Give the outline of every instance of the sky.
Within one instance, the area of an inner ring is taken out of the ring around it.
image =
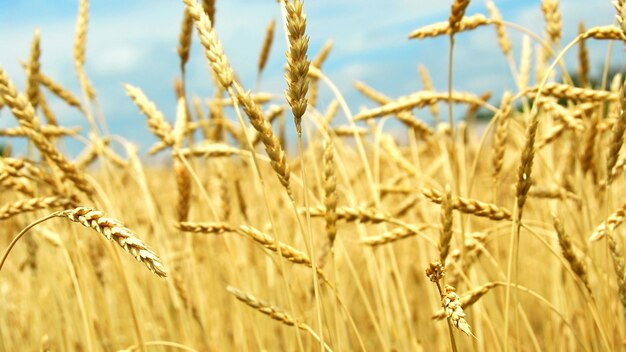
[[[407,39],[408,32],[425,25],[447,20],[451,1],[410,0],[342,0],[303,0],[307,20],[307,33],[310,37],[309,56],[313,57],[327,40],[332,39],[335,45],[322,69],[343,93],[353,113],[364,107],[374,107],[353,88],[354,81],[362,81],[391,97],[401,96],[423,89],[416,67],[421,64],[428,68],[436,90],[447,90],[448,39],[444,37],[416,41]],[[124,92],[123,84],[128,83],[140,87],[170,121],[174,120],[176,102],[171,82],[179,75],[179,63],[176,49],[183,8],[182,0],[101,0],[91,2],[86,57],[86,70],[97,91],[99,105],[106,119],[110,132],[132,141],[145,152],[155,140],[148,130],[145,119]],[[42,71],[75,92],[79,92],[76,76],[73,70],[72,50],[78,0],[0,0],[0,64],[20,90],[24,89],[25,74],[19,62],[28,58],[34,29],[41,30]],[[280,8],[273,0],[217,0],[215,29],[233,68],[246,88],[255,89],[257,62],[267,23],[274,17],[280,25]],[[491,102],[497,105],[503,89],[512,89],[513,81],[509,68],[496,43],[496,32],[489,26],[458,35],[455,48],[454,89],[480,94],[487,90],[495,92]],[[615,12],[609,0],[563,0],[560,5],[563,21],[563,44],[576,37],[579,21],[584,21],[587,27],[614,23]],[[539,1],[495,0],[505,20],[517,23],[543,36],[544,26]],[[286,38],[279,24],[260,89],[281,95],[286,87],[283,70],[285,64]],[[211,76],[195,35],[188,67],[188,94],[207,98],[213,94]],[[83,116],[49,96],[52,108],[63,125],[87,127]],[[605,59],[608,42],[589,41],[588,45],[593,72],[599,72]],[[513,44],[515,61],[519,63],[522,35],[508,29]],[[0,111],[0,128],[15,126],[15,120],[6,108]],[[612,64],[623,67],[624,50],[620,44],[615,46],[611,58]],[[483,1],[472,1],[465,14],[488,13]],[[327,89],[321,88],[320,99],[322,108],[333,99]],[[567,67],[576,68],[576,49],[565,56]],[[77,154],[81,147],[80,142],[68,142],[69,153]],[[431,118],[427,109],[416,114],[428,122]],[[10,140],[19,148],[20,142]]]

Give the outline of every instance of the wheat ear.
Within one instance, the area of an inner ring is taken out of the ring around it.
[[[305,35],[306,25],[306,17],[303,11],[303,3],[299,0],[294,0],[292,4],[289,0],[286,4],[287,18],[286,16],[289,46],[289,50],[287,53],[287,67],[286,78],[288,86],[286,93],[287,100],[292,109],[293,114],[298,135],[301,135],[301,120],[307,108],[307,99],[306,95],[309,87],[308,71],[310,63],[307,57],[308,44],[309,38]]]
[[[107,239],[118,243],[121,247],[147,266],[147,268],[162,278],[167,276],[166,270],[158,256],[150,249],[129,229],[122,224],[117,220],[106,217],[104,213],[87,207],[78,207],[78,208],[67,210],[57,213],[58,217],[66,218],[74,222],[80,223],[86,227],[91,228],[103,235]]]
[[[41,93],[39,89],[38,78],[39,73],[40,69],[40,57],[41,53],[40,48],[40,33],[38,29],[34,33],[33,41],[31,45],[31,53],[27,69],[28,75],[26,86],[26,94],[27,98],[35,110],[36,110],[39,104],[40,100]]]
[[[196,0],[183,0],[189,14],[193,19],[201,42],[204,48],[205,55],[215,75],[218,79],[222,87],[226,88],[230,87],[233,81],[233,73],[228,61],[224,54],[222,44],[218,39],[213,28],[212,21],[203,8]]]
[[[0,208],[0,221],[22,213],[45,209],[61,207],[65,208],[69,206],[73,203],[73,200],[64,197],[54,196],[50,196],[46,197],[42,197],[19,200],[15,202],[7,204],[1,207]]]
[[[74,42],[74,48],[73,52],[74,56],[74,63],[79,82],[81,86],[87,94],[90,99],[95,99],[95,91],[88,79],[85,70],[85,62],[86,40],[88,22],[89,0],[79,0],[79,7],[76,25],[76,34]]]
[[[266,65],[272,45],[273,41],[276,21],[272,19],[267,26],[262,48],[260,53],[258,62],[257,67],[258,76],[261,75]]]
[[[29,137],[44,156],[51,161],[63,171],[67,178],[71,180],[77,188],[89,196],[93,195],[95,192],[92,186],[86,180],[74,165],[69,162],[63,154],[59,152],[56,148],[41,132],[41,127],[36,118],[34,109],[23,95],[18,93],[16,88],[8,78],[4,69],[0,68],[0,94],[5,102],[10,108],[20,125],[26,129]]]

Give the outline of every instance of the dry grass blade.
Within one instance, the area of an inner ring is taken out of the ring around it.
[[[57,213],[58,217],[66,218],[74,222],[80,223],[86,227],[91,228],[101,234],[107,239],[118,243],[123,249],[131,254],[139,261],[145,264],[152,272],[161,277],[167,277],[165,269],[158,256],[141,241],[133,232],[118,221],[114,219],[106,217],[104,213],[87,207],[78,207],[78,208],[67,210]]]

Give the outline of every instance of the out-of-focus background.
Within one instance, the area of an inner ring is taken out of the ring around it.
[[[446,90],[448,41],[446,37],[416,41],[407,39],[408,33],[418,27],[447,19],[449,12],[440,2],[399,0],[379,1],[346,1],[317,0],[305,2],[311,57],[317,53],[326,40],[333,39],[334,47],[323,69],[341,90],[354,112],[368,103],[351,85],[358,79],[393,97],[408,94],[422,88],[417,69],[418,63],[428,67],[436,89]],[[145,92],[169,118],[173,119],[176,104],[171,82],[179,75],[179,61],[176,50],[183,9],[182,1],[146,0],[129,1],[110,0],[91,2],[88,36],[86,70],[96,88],[100,107],[106,118],[110,132],[134,141],[144,152],[155,140],[146,127],[145,119],[124,92],[122,84],[129,83],[141,87]],[[30,0],[26,1],[0,0],[0,63],[20,89],[24,88],[24,72],[19,61],[28,59],[34,28],[41,30],[42,71],[75,92],[79,91],[72,60],[72,50],[77,1]],[[257,62],[267,23],[273,18],[278,21],[277,32],[260,89],[280,94],[286,87],[283,73],[286,43],[280,20],[280,9],[275,1],[218,0],[215,27],[233,67],[247,88],[255,89]],[[454,73],[454,88],[481,94],[485,91],[501,92],[513,82],[508,65],[498,49],[494,30],[491,26],[460,34],[454,54],[458,69]],[[560,2],[560,13],[569,20],[564,23],[563,46],[574,38],[578,30],[573,19],[583,20],[587,27],[614,23],[615,12],[609,0],[566,0]],[[539,34],[545,32],[539,1],[504,0],[495,2],[506,20],[517,23]],[[188,93],[204,97],[213,94],[210,73],[195,36],[188,67]],[[599,75],[607,54],[608,42],[588,41],[593,76]],[[62,124],[87,126],[78,112],[55,100],[51,104]],[[520,33],[509,29],[514,46],[514,55],[518,64],[522,39]],[[488,13],[482,0],[471,3],[466,14]],[[0,128],[14,125],[15,121],[6,108],[0,114]],[[624,62],[623,49],[619,46],[613,49],[611,63]],[[572,50],[565,59],[572,71],[576,66],[576,50]],[[320,94],[321,103],[327,103],[333,97],[322,87]],[[72,155],[77,153],[81,146],[70,143],[67,147]],[[417,115],[428,122],[432,118],[425,109]],[[493,96],[490,101],[496,105],[501,97]],[[10,140],[19,149],[20,141]]]

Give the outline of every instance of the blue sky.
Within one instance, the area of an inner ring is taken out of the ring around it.
[[[404,0],[363,0],[359,1],[305,0],[311,56],[315,55],[326,40],[333,39],[335,45],[323,69],[342,91],[354,112],[363,106],[372,106],[351,87],[355,80],[363,81],[392,97],[408,94],[422,88],[417,71],[418,63],[428,67],[437,90],[446,90],[448,41],[445,37],[412,42],[406,39],[410,31],[421,26],[447,19],[450,1]],[[97,90],[99,101],[111,132],[133,141],[145,150],[155,141],[148,131],[144,118],[124,93],[122,85],[126,82],[140,87],[172,121],[176,105],[171,83],[178,74],[177,40],[183,6],[182,1],[171,0],[91,1],[86,69]],[[41,29],[43,71],[74,91],[78,91],[72,61],[72,50],[77,0],[0,0],[0,64],[21,90],[24,86],[24,74],[19,62],[28,58],[33,31],[37,28]],[[257,60],[267,23],[273,18],[280,20],[280,10],[274,0],[217,0],[216,30],[231,64],[248,89],[254,88]],[[512,86],[512,78],[497,45],[493,28],[488,27],[458,36],[455,52],[455,89],[472,91],[479,94],[489,89],[495,93],[492,102],[496,103],[503,89]],[[613,23],[614,10],[609,0],[568,0],[560,4],[564,27],[563,43],[569,42],[576,34],[579,21],[584,20],[588,27]],[[520,24],[543,36],[543,20],[540,9],[540,1],[495,0],[505,19]],[[286,88],[283,76],[285,41],[283,32],[278,30],[260,89],[280,94]],[[207,65],[195,37],[188,69],[188,93],[209,97],[213,91]],[[55,100],[52,105],[62,124],[86,126],[81,116]],[[607,42],[589,42],[593,70],[597,69],[605,59]],[[470,3],[467,14],[487,13],[483,0]],[[16,124],[6,109],[0,112],[0,129]],[[509,30],[514,46],[514,55],[519,63],[521,35]],[[620,66],[625,61],[621,44],[615,47],[612,61]],[[565,58],[570,67],[576,67],[576,50]],[[322,90],[322,103],[328,103],[332,97]],[[428,110],[417,112],[422,119],[430,120]],[[79,149],[70,143],[69,147],[73,153]]]

